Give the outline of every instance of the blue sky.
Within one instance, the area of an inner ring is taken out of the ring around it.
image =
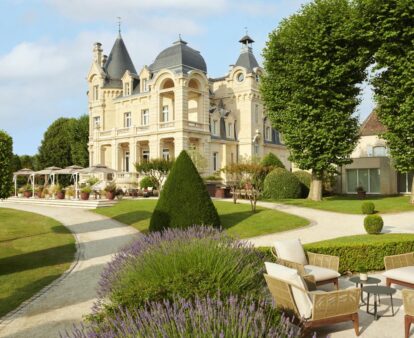
[[[58,117],[76,117],[87,113],[86,82],[85,78],[91,64],[93,43],[98,41],[103,44],[104,52],[108,54],[117,35],[117,16],[122,17],[122,35],[138,72],[145,64],[150,65],[159,52],[175,41],[180,33],[190,46],[200,51],[207,63],[208,75],[212,77],[222,76],[237,59],[240,48],[238,41],[245,32],[244,26],[255,41],[254,50],[257,60],[261,62],[261,51],[265,44],[269,32],[276,28],[281,19],[297,11],[305,1],[300,0],[122,0],[1,0],[0,11],[3,15],[0,25],[0,128],[12,135],[14,142],[14,152],[18,154],[35,154],[47,127]],[[359,109],[360,119],[366,118],[373,106],[370,88],[364,83],[363,101]]]

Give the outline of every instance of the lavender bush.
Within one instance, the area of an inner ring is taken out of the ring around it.
[[[107,313],[117,312],[117,308],[130,309],[144,306],[147,301],[158,301],[171,300],[177,297],[182,297],[189,300],[198,297],[214,296],[219,292],[224,297],[231,295],[250,295],[256,297],[261,297],[265,291],[265,287],[263,275],[263,256],[245,242],[235,240],[220,231],[210,227],[195,226],[185,230],[170,229],[160,233],[153,233],[142,237],[120,252],[104,271],[100,283],[99,294],[100,298],[94,309],[97,316]]]
[[[167,338],[190,337],[208,338],[213,337],[227,338],[246,337],[293,338],[300,337],[301,331],[291,324],[289,320],[263,301],[254,301],[249,298],[243,298],[228,296],[222,301],[217,298],[202,298],[196,297],[192,302],[181,298],[173,302],[169,301],[147,303],[144,307],[131,310],[120,310],[117,315],[104,322],[94,322],[87,326],[75,327],[70,333],[66,332],[65,337],[82,338],[111,338],[118,337],[122,338],[137,337],[163,337]]]

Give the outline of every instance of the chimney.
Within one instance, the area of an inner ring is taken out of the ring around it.
[[[103,51],[101,47],[102,47],[102,44],[98,42],[97,41],[94,45],[93,51],[94,57],[94,62],[95,62],[99,65],[101,65],[102,61],[102,53]]]
[[[102,66],[103,68],[108,58],[108,56],[107,55],[103,55],[102,62]]]

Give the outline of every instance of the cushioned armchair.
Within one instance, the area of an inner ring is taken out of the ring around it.
[[[306,256],[301,243],[299,239],[292,240],[276,241],[273,248],[271,250],[277,261],[280,264],[297,270],[301,276],[307,276],[312,275],[317,285],[333,283],[338,290],[339,264],[339,257],[335,256],[307,252],[308,259]]]
[[[384,257],[384,263],[386,271],[382,274],[386,277],[386,285],[389,286],[393,283],[393,284],[397,284],[411,288],[414,288],[414,252],[409,253]]]
[[[404,308],[405,312],[405,338],[408,338],[409,336],[411,324],[414,323],[414,290],[403,289],[402,291]]]
[[[274,263],[265,263],[268,274],[264,275],[269,289],[275,301],[277,306],[283,309],[293,311],[297,317],[302,319],[305,330],[312,328],[348,321],[352,321],[356,335],[359,336],[359,318],[358,314],[361,289],[355,288],[327,292],[321,291],[311,291],[307,290],[306,285],[301,277],[296,270]]]

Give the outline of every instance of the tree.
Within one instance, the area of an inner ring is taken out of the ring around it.
[[[374,87],[375,97],[378,104],[377,113],[381,122],[386,126],[387,130],[382,136],[386,139],[394,165],[398,171],[405,173],[414,170],[414,47],[413,43],[414,35],[414,4],[412,0],[363,0],[362,4],[363,8],[363,16],[371,29],[371,34],[378,40],[374,56],[375,64],[374,70],[376,70],[372,83]],[[411,203],[414,203],[414,179],[411,190]]]
[[[216,209],[208,193],[205,185],[197,170],[187,152],[183,150],[176,160],[167,179],[151,218],[149,229],[152,231],[160,231],[167,228],[185,228],[194,225],[210,225],[216,227],[220,227],[220,220]]]
[[[308,198],[319,201],[322,196],[322,179],[325,172],[333,170],[335,166],[351,163],[350,156],[358,139],[358,119],[353,115],[359,102],[358,96],[361,90],[358,86],[366,77],[366,70],[371,60],[371,48],[365,46],[364,34],[360,28],[361,21],[354,3],[347,0],[317,0],[305,6],[296,14],[282,21],[278,28],[270,34],[264,53],[264,67],[266,72],[262,78],[261,91],[269,117],[274,125],[283,135],[286,144],[290,151],[290,160],[303,170],[312,169],[312,183]]]
[[[173,161],[168,160],[162,159],[152,159],[148,161],[144,161],[141,163],[136,163],[135,165],[137,172],[143,175],[148,176],[156,183],[157,190],[161,190],[160,189],[164,180],[167,176],[173,165]]]
[[[87,115],[83,115],[73,122],[70,145],[71,151],[71,159],[72,164],[81,165],[79,166],[88,167],[89,165],[89,153],[88,149],[89,133],[89,118]]]
[[[4,131],[0,130],[0,199],[5,199],[11,196],[10,195],[13,183],[12,165],[13,157],[13,141],[11,137]]]
[[[39,165],[43,168],[51,166],[56,166],[64,168],[64,167],[72,165],[71,147],[73,127],[75,119],[59,118],[52,123],[48,128],[45,133],[39,149]]]
[[[34,157],[36,156],[24,155],[20,155],[19,158],[20,158],[21,168],[26,168],[34,170],[38,169],[39,168],[35,168],[35,161]]]

